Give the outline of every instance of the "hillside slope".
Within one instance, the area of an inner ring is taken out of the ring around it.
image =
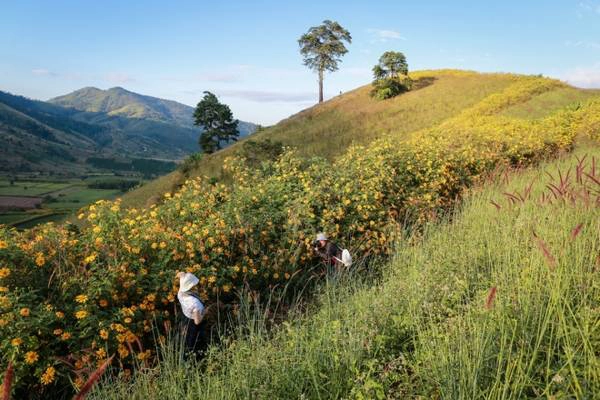
[[[567,170],[580,170],[593,176],[593,160],[600,158],[600,147],[581,148],[563,160],[549,162],[529,171],[500,175],[473,191],[451,221],[430,225],[421,236],[400,240],[395,258],[383,268],[384,277],[380,283],[362,282],[359,276],[348,273],[329,283],[309,313],[299,313],[271,333],[263,327],[261,317],[251,316],[245,336],[208,355],[205,370],[191,368],[169,353],[157,370],[136,372],[134,381],[115,380],[96,391],[92,399],[142,399],[159,395],[164,399],[189,398],[226,399],[246,398],[369,399],[502,399],[547,398],[594,398],[600,387],[598,373],[600,337],[598,302],[598,266],[600,209],[585,203],[599,194],[592,178],[564,177]],[[561,170],[568,188],[562,195],[574,201],[553,200],[551,185],[560,185],[557,172]],[[527,187],[529,192],[524,201],[513,202],[505,193],[522,194]]]
[[[197,150],[198,130],[157,121],[113,116],[103,113],[84,112],[3,92],[0,92],[0,137],[3,142],[0,154],[5,162],[0,167],[0,171],[12,173],[21,173],[29,171],[76,174],[86,169],[85,160],[89,157],[114,157],[179,159]]]
[[[170,354],[156,370],[137,372],[133,382],[116,380],[95,392],[94,399],[144,399],[158,394],[165,399],[181,398],[234,399],[238,398],[379,399],[433,398],[438,399],[507,399],[540,398],[541,392],[549,398],[594,398],[600,387],[598,350],[600,345],[598,265],[600,209],[589,205],[599,193],[592,160],[600,157],[599,146],[582,147],[562,160],[551,161],[531,170],[498,175],[484,186],[474,189],[450,221],[430,225],[422,235],[399,241],[395,258],[383,268],[383,281],[362,283],[359,277],[350,273],[329,284],[309,313],[299,313],[271,333],[262,327],[260,318],[251,319],[247,335],[208,355],[206,371],[189,367]],[[559,170],[567,188],[561,197],[550,185],[560,185]],[[525,200],[515,202],[506,194],[525,195]],[[568,169],[582,172],[565,177]]]
[[[50,103],[82,111],[106,113],[111,116],[115,116],[156,121],[191,129],[197,129],[193,123],[193,116],[194,108],[171,100],[166,100],[129,91],[121,87],[114,87],[106,90],[102,90],[94,87],[86,87],[68,94],[50,99]],[[240,136],[244,137],[253,132],[256,128],[255,124],[243,121],[239,121]]]
[[[538,77],[515,77],[515,83],[432,127],[407,134],[387,136],[365,146],[353,146],[332,162],[320,157],[308,160],[292,150],[260,169],[248,168],[244,160],[236,157],[223,165],[229,180],[219,185],[207,179],[189,179],[175,194],[167,194],[159,206],[140,210],[124,209],[119,202],[98,202],[77,213],[82,225],[78,233],[66,226],[46,226],[33,231],[19,232],[0,227],[0,257],[7,312],[0,329],[3,363],[18,358],[18,390],[25,390],[39,381],[42,370],[22,363],[23,351],[36,352],[41,366],[71,354],[81,366],[95,366],[98,360],[81,350],[103,345],[99,358],[118,353],[115,368],[129,368],[140,360],[154,359],[158,335],[150,334],[152,326],[168,336],[177,316],[172,313],[177,288],[173,286],[173,273],[184,268],[199,276],[198,295],[208,304],[221,304],[235,316],[244,291],[274,312],[289,307],[284,294],[313,292],[306,286],[317,280],[323,269],[311,247],[311,239],[319,230],[351,250],[358,271],[367,259],[370,272],[380,255],[386,258],[396,252],[398,240],[408,231],[418,234],[406,245],[413,249],[423,231],[448,214],[460,201],[467,188],[475,186],[504,168],[524,168],[571,151],[579,134],[593,140],[600,137],[600,97],[532,121],[497,115],[511,106],[564,87],[560,82]],[[238,363],[251,375],[237,373],[237,367],[228,368],[230,354],[245,356],[237,351],[214,354],[216,360],[207,371],[233,371],[231,382],[218,377],[216,384],[199,385],[205,390],[225,382],[226,396],[237,398],[299,396],[341,398],[354,381],[350,375],[362,370],[361,351],[378,343],[359,339],[363,346],[336,341],[354,327],[371,329],[379,321],[399,322],[380,313],[358,314],[359,309],[348,308],[356,318],[344,318],[344,329],[337,319],[321,326],[331,330],[308,335],[299,345],[272,352],[260,358],[268,363]],[[539,240],[527,241],[532,226],[481,218],[487,230],[505,227],[523,229],[505,237],[518,243],[519,250],[511,253],[477,242],[474,257],[465,259],[473,283],[465,286],[451,275],[448,280],[459,293],[431,317],[445,317],[454,304],[458,311],[471,300],[477,283],[489,284],[483,274],[489,264],[481,256],[508,255],[500,271],[531,265],[521,256],[540,246],[543,254],[550,253]],[[596,205],[597,168],[575,168],[552,186],[553,193],[541,198],[541,202],[569,206],[580,198],[585,212]],[[460,257],[469,254],[453,241],[447,248],[415,260],[416,271],[427,271],[430,263],[448,260],[448,271],[459,265]],[[58,365],[54,387],[40,387],[40,393],[50,394],[72,382],[74,372],[64,365]],[[418,299],[431,293],[422,286],[410,285],[415,294],[402,298],[403,290],[392,290],[390,299]],[[392,332],[392,344],[416,336],[400,322],[400,333]],[[527,189],[507,195],[515,206],[526,202],[531,192]],[[431,273],[421,277],[423,284],[435,283],[441,273],[431,268]],[[566,247],[536,228],[552,249]],[[576,184],[589,184],[591,193],[568,193]],[[54,332],[56,325],[69,334],[68,347]],[[288,362],[269,361],[269,355],[281,355]],[[214,314],[209,325],[217,329],[220,318]],[[15,347],[15,337],[24,337],[23,347]],[[543,216],[539,220],[551,224],[557,219]],[[487,207],[504,209],[499,200]],[[279,317],[261,312],[273,323]],[[431,286],[432,300],[441,290]],[[193,371],[199,379],[214,377]],[[548,270],[558,270],[555,257]],[[223,343],[243,349],[228,338]],[[597,254],[597,247],[579,254]],[[555,202],[567,193],[569,200]],[[460,233],[453,238],[464,239],[468,235]],[[384,313],[400,308],[383,307]],[[484,236],[468,230],[478,240]],[[56,243],[61,243],[61,251],[56,253]],[[402,255],[403,262],[415,259]],[[489,243],[502,244],[497,237]],[[384,331],[381,340],[391,337]],[[366,338],[377,338],[368,331]],[[531,375],[538,382],[538,371]]]
[[[372,86],[367,85],[343,94],[321,104],[311,107],[253,135],[251,140],[260,141],[268,139],[297,148],[300,155],[309,157],[318,156],[333,159],[343,154],[345,149],[353,144],[367,144],[378,138],[389,135],[403,136],[409,133],[434,126],[456,115],[490,95],[499,93],[520,79],[529,79],[524,75],[487,73],[452,70],[415,71],[411,75],[415,81],[414,90],[392,99],[384,101],[373,100],[369,95]],[[599,93],[600,91],[578,89],[564,85],[558,85],[547,93],[541,93],[520,103],[515,103],[502,112],[519,117],[541,117],[570,104],[575,104]],[[162,193],[174,190],[185,178],[177,171],[151,182],[124,196],[124,205],[138,207],[152,203]],[[204,158],[197,168],[190,176],[206,175],[211,176],[221,176],[224,159],[239,152],[244,144],[243,140],[225,149]]]

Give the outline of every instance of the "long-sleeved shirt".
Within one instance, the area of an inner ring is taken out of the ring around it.
[[[177,295],[179,301],[184,315],[188,318],[193,319],[193,315],[194,311],[198,311],[201,316],[204,310],[204,306],[200,299],[192,294],[185,292],[180,291]]]
[[[330,265],[335,265],[338,261],[334,258],[341,259],[341,250],[335,243],[328,241],[324,247],[318,246],[316,250],[319,255],[323,260],[326,263]]]

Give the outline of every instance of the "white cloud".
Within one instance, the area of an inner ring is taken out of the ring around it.
[[[238,74],[225,72],[217,73],[211,73],[203,74],[198,78],[203,81],[214,82],[229,83],[238,82],[242,81],[241,76]]]
[[[39,76],[54,77],[58,76],[59,75],[55,73],[44,68],[36,68],[31,71],[33,75]]]
[[[280,102],[285,103],[301,103],[316,99],[316,92],[278,92],[272,91],[250,90],[215,90],[215,93],[224,97],[233,97],[260,103]]]
[[[561,75],[562,79],[575,86],[586,88],[600,88],[600,63],[598,63],[593,66],[589,67],[577,67],[572,69]]]
[[[383,29],[369,29],[366,31],[372,35],[374,39],[371,41],[386,42],[392,40],[408,40],[398,32],[393,30]]]
[[[231,83],[244,81],[247,73],[255,68],[251,65],[243,64],[236,64],[217,69],[218,70],[206,70],[202,72],[193,78],[201,81],[212,82]]]
[[[568,40],[564,42],[565,46],[570,47],[580,47],[589,49],[600,50],[600,42],[583,40],[575,41]]]
[[[576,10],[576,14],[579,18],[583,18],[586,15],[592,14],[596,14],[600,15],[600,2],[587,0],[579,2]]]

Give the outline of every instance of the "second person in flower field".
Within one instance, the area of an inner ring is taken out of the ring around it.
[[[319,233],[313,243],[315,252],[321,257],[326,266],[331,267],[335,267],[337,271],[342,266],[341,259],[342,251],[340,247],[335,243],[329,240],[327,236],[323,233]]]

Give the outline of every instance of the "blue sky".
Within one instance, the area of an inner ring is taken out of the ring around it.
[[[132,1],[0,0],[0,90],[44,100],[87,86],[106,88],[118,86],[144,94],[176,100],[193,106],[199,101],[204,90],[212,91],[231,107],[236,118],[268,125],[313,104],[317,96],[316,75],[302,65],[296,39],[309,28],[325,19],[336,20],[351,32],[353,40],[339,70],[325,77],[326,98],[368,83],[371,77],[370,70],[384,50],[396,50],[406,53],[410,69],[460,68],[482,71],[500,71],[553,76],[582,87],[600,87],[600,0],[554,1],[338,1]]]

